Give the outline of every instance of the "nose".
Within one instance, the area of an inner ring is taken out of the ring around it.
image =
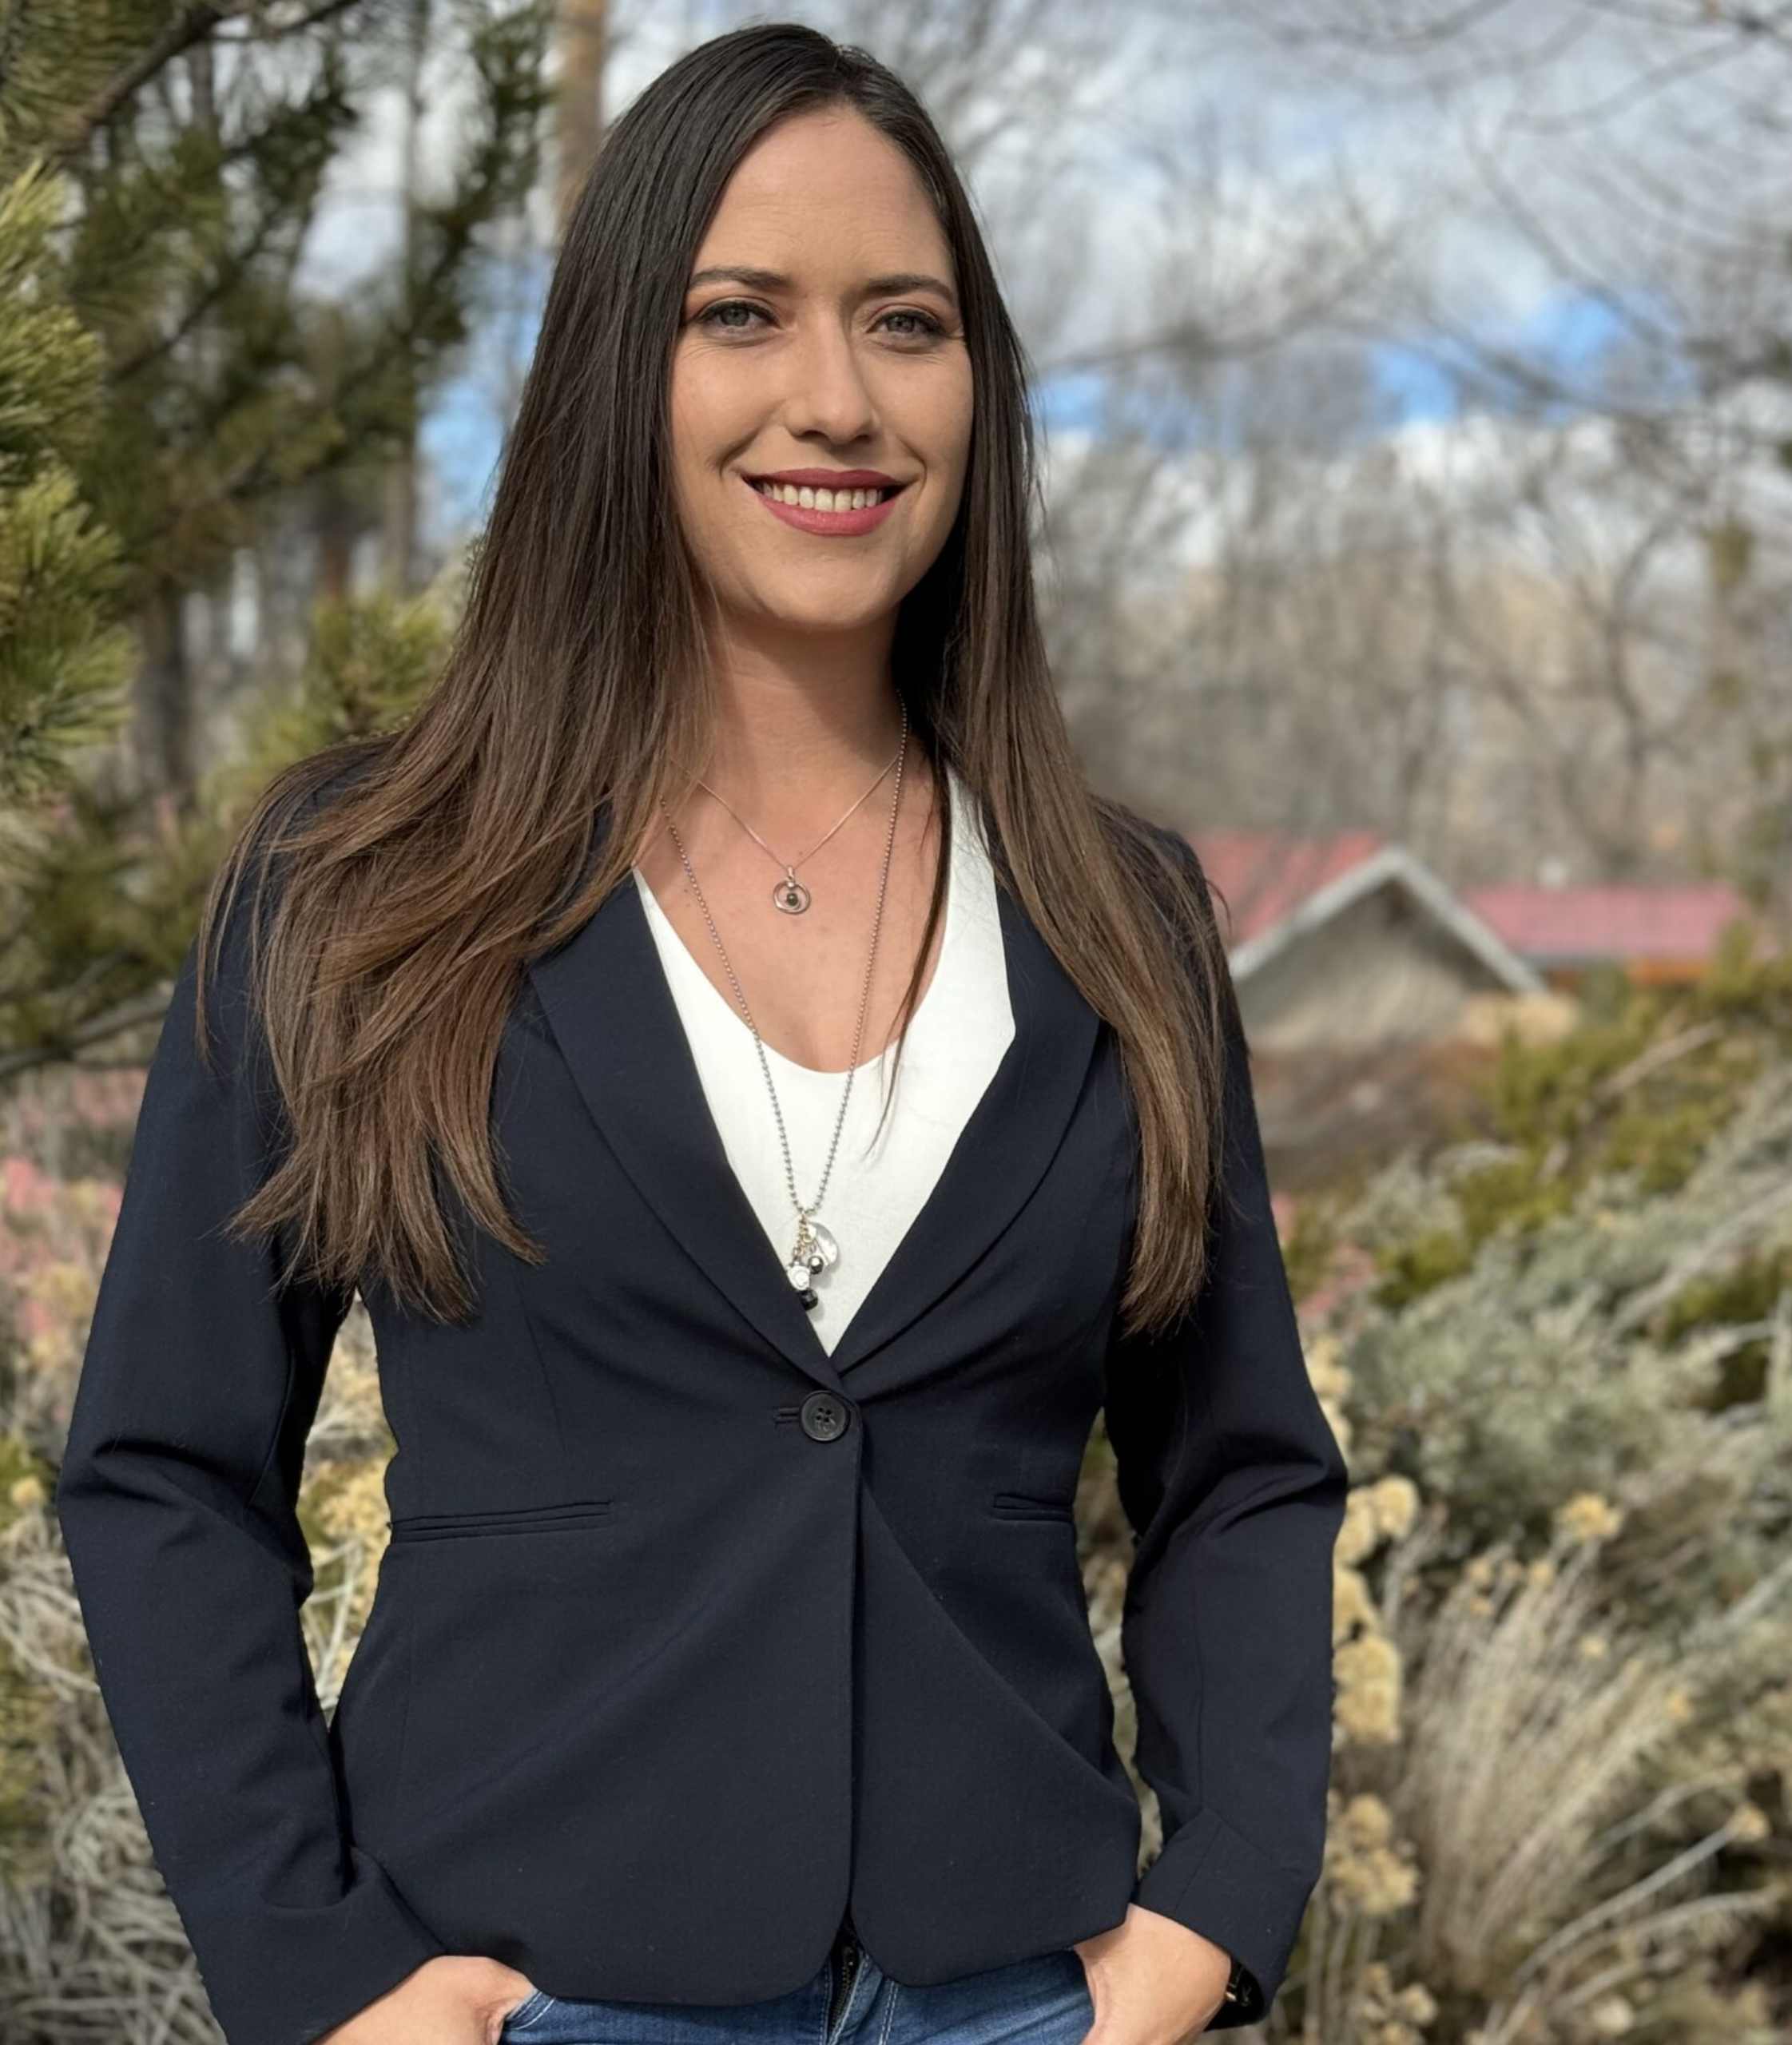
[[[785,358],[789,367],[785,406],[787,422],[794,434],[818,434],[833,443],[848,443],[876,435],[879,423],[876,404],[852,337],[831,319],[809,323],[797,345]]]

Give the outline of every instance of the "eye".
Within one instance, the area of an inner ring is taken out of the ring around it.
[[[693,323],[700,325],[709,324],[720,330],[739,332],[745,330],[739,326],[726,325],[717,317],[717,314],[731,311],[741,311],[764,316],[763,309],[746,301],[730,300],[718,302],[697,316]]]
[[[724,300],[711,305],[694,317],[692,324],[710,326],[713,331],[741,333],[749,331],[745,324],[724,320],[717,316],[737,310],[761,318],[769,317],[763,308],[745,300]],[[896,308],[880,316],[879,325],[889,320],[909,320],[920,322],[920,332],[900,335],[899,338],[913,340],[930,340],[943,337],[945,329],[943,323],[929,314],[914,308]]]
[[[921,325],[921,334],[916,338],[938,338],[944,333],[944,324],[931,315],[913,308],[897,308],[883,316],[883,319],[908,319],[919,321]]]

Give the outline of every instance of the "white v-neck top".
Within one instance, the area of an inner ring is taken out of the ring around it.
[[[820,1300],[809,1318],[830,1353],[934,1187],[964,1125],[989,1084],[1015,1034],[994,874],[973,802],[951,769],[954,840],[939,959],[896,1055],[896,1042],[857,1067],[825,1193],[814,1217],[840,1244],[838,1261],[812,1280]],[[737,1005],[703,972],[637,866],[633,873],[727,1158],[768,1237],[768,1255],[784,1265],[795,1244],[797,1217],[790,1199],[776,1122],[749,1026]],[[812,1203],[824,1168],[846,1075],[798,1065],[767,1042],[765,1054],[783,1116],[799,1197]],[[890,1064],[896,1064],[892,1106],[874,1147],[869,1148]]]

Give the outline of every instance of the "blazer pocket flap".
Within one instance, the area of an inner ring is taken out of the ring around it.
[[[400,1515],[390,1520],[390,1538],[394,1540],[437,1539],[464,1535],[568,1530],[610,1524],[616,1517],[621,1503],[614,1498],[577,1501],[506,1510]]]

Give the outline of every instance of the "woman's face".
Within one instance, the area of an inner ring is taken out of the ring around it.
[[[948,244],[908,158],[856,113],[837,110],[791,117],[761,139],[733,173],[693,264],[672,368],[671,414],[677,506],[688,542],[713,586],[724,622],[762,635],[767,625],[826,634],[892,623],[896,606],[939,554],[958,511],[969,450],[973,391]],[[813,505],[781,515],[748,479],[803,470],[878,472],[903,486],[882,513],[832,514]],[[745,269],[757,276],[704,275]]]

